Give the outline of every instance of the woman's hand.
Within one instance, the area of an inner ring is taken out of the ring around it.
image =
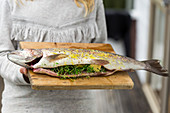
[[[19,69],[21,70],[20,71],[23,75],[24,73],[24,76],[28,77],[27,73],[27,69],[23,67]]]
[[[20,73],[22,73],[25,81],[28,83],[30,83],[28,76],[28,72],[26,68],[22,67],[21,69],[20,67]]]

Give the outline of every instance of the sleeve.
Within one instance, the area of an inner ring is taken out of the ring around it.
[[[20,73],[20,69],[21,67],[11,62],[7,59],[7,55],[8,51],[13,50],[14,50],[14,46],[10,38],[11,34],[11,28],[12,22],[10,12],[10,8],[8,2],[5,0],[1,0],[0,7],[0,74],[4,79],[9,81],[17,85],[28,85],[28,84],[24,79],[23,75]]]
[[[98,29],[98,37],[96,37],[93,41],[93,43],[102,43],[106,41],[107,41],[107,31],[106,24],[105,13],[104,9],[103,0],[97,0],[98,2],[96,16],[96,21]]]

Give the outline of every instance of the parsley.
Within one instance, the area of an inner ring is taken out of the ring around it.
[[[75,80],[76,78],[76,76],[74,77],[69,77],[66,75],[77,75],[83,73],[84,72],[91,73],[95,73],[96,71],[92,68],[94,67],[92,67],[88,64],[86,64],[81,66],[77,65],[72,65],[60,66],[55,68],[49,69],[52,71],[58,74],[58,76],[62,78],[62,79],[66,79],[67,78],[71,80],[72,82],[74,78]],[[100,71],[101,72],[106,72],[106,70],[103,66]],[[89,76],[85,77],[87,78],[91,77]]]

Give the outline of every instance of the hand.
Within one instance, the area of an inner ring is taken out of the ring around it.
[[[30,83],[28,76],[28,72],[26,68],[22,67],[21,69],[20,67],[20,73],[22,73],[25,81],[28,83]]]

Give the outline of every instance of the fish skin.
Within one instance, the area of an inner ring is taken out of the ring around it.
[[[150,68],[153,68],[153,64],[151,67],[150,63],[156,62],[154,61],[149,63],[147,62],[138,61],[134,59],[116,54],[102,51],[89,49],[77,49],[71,48],[49,48],[47,49],[31,49],[12,51],[13,54],[9,53],[8,55],[8,59],[17,64],[21,65],[26,66],[24,65],[22,60],[22,64],[21,64],[20,59],[14,59],[18,57],[12,58],[15,56],[11,56],[15,53],[16,57],[17,56],[17,52],[21,52],[19,55],[24,57],[22,59],[25,59],[25,61],[27,61],[26,58],[28,59],[28,55],[30,60],[31,58],[29,57],[34,57],[31,59],[35,59],[35,57],[42,57],[39,62],[31,66],[31,68],[52,68],[60,66],[68,65],[87,64],[95,64],[99,65],[99,64],[103,65],[106,69],[114,71],[116,71],[137,70],[145,70],[153,72],[161,75],[167,76],[168,74],[166,70],[163,70],[162,73],[160,69],[155,72],[156,71]],[[26,52],[32,52],[31,54],[29,53],[29,54]],[[40,55],[36,53],[40,53],[42,55]]]
[[[60,66],[68,65],[85,64],[95,64],[95,61],[93,60],[101,60],[110,62],[105,65],[103,65],[106,69],[111,70],[124,70],[135,69],[133,70],[141,69],[145,69],[145,67],[146,65],[142,62],[137,61],[127,57],[122,56],[112,53],[105,52],[96,50],[84,49],[67,49],[58,48],[54,49],[42,49],[43,55],[45,55],[38,63],[33,66],[33,68],[52,68]],[[57,55],[60,54],[65,54],[69,56],[52,62],[51,63],[49,59],[47,60],[48,57],[55,54]],[[97,63],[98,65],[98,62]]]

